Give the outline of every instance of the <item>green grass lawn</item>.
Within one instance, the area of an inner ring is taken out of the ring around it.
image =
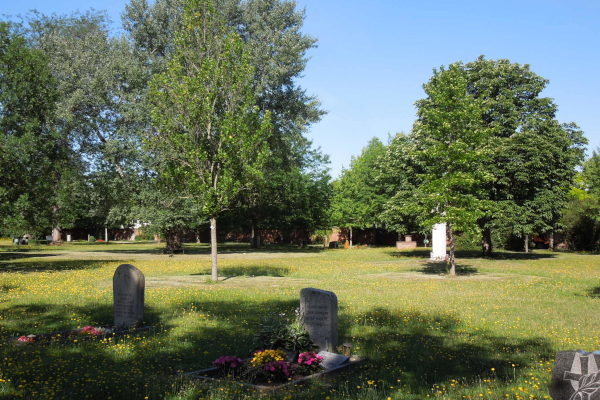
[[[206,245],[186,245],[186,254],[163,255],[160,245],[144,243],[116,244],[77,243],[60,246],[27,246],[18,250],[7,242],[0,242],[0,398],[135,399],[230,399],[258,398],[260,394],[228,384],[207,386],[181,378],[178,374],[208,367],[214,359],[224,355],[248,356],[254,332],[265,317],[284,312],[290,314],[299,306],[299,289],[311,286],[338,294],[340,342],[352,341],[354,353],[370,357],[370,361],[351,374],[313,383],[279,394],[265,397],[277,399],[401,399],[432,398],[547,399],[554,354],[560,350],[581,349],[590,351],[600,349],[598,326],[600,319],[600,258],[596,255],[557,253],[538,250],[531,254],[501,252],[493,259],[482,259],[475,253],[458,253],[458,278],[446,278],[444,265],[428,263],[426,251],[399,251],[392,248],[344,250],[267,246],[255,251],[244,245],[224,245],[219,260],[221,282],[210,284],[210,251]],[[146,323],[157,327],[153,332],[105,341],[73,341],[40,346],[32,345],[16,346],[8,339],[25,334],[50,332],[112,323],[112,274],[120,263],[132,263],[146,275]]]

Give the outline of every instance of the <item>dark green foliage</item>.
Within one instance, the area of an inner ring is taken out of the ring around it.
[[[582,160],[586,141],[576,124],[560,124],[554,119],[557,107],[552,99],[539,96],[549,82],[532,72],[528,65],[511,64],[509,60],[487,60],[482,56],[475,61],[465,65],[464,70],[467,77],[469,94],[484,103],[486,112],[481,114],[479,126],[489,132],[490,138],[488,145],[490,156],[480,167],[490,173],[493,178],[485,185],[482,198],[489,202],[484,214],[478,222],[482,232],[484,253],[490,254],[492,250],[491,229],[509,225],[519,235],[552,232],[560,219],[560,213],[567,203],[567,195],[575,176],[575,168]]]
[[[352,158],[350,168],[342,170],[340,178],[333,183],[333,196],[331,202],[331,217],[333,225],[349,228],[363,228],[372,227],[381,222],[380,214],[387,199],[386,193],[382,193],[376,182],[378,172],[375,167],[379,159],[385,153],[385,145],[377,138],[372,138],[362,152],[360,156]]]
[[[51,225],[51,209],[54,177],[57,172],[57,166],[62,160],[60,138],[52,128],[51,121],[55,106],[55,82],[51,75],[47,57],[40,51],[29,47],[24,38],[16,33],[16,27],[5,22],[0,22],[0,177],[0,231],[11,236],[20,236],[28,232],[40,237]]]
[[[292,321],[280,317],[274,318],[261,326],[259,330],[254,337],[254,341],[253,350],[270,349],[285,349],[296,354],[307,351],[315,351],[318,347],[312,341],[309,335],[299,317],[294,318]]]

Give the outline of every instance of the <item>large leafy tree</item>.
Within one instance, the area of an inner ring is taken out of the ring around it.
[[[421,230],[420,217],[422,215],[409,206],[418,184],[417,177],[423,170],[416,158],[416,143],[413,136],[398,132],[390,142],[375,164],[376,174],[375,183],[381,193],[386,195],[388,199],[382,206],[381,218],[386,224],[388,230],[402,234]]]
[[[139,135],[135,134],[144,123],[146,114],[138,105],[144,102],[144,92],[148,79],[148,71],[132,54],[132,48],[123,36],[111,36],[109,29],[110,21],[104,12],[91,12],[48,16],[34,12],[28,15],[27,38],[30,43],[45,54],[49,61],[51,73],[56,83],[56,106],[51,123],[60,136],[60,152],[70,155],[63,168],[54,177],[53,192],[58,194],[53,205],[53,235],[57,241],[60,237],[60,228],[71,226],[78,219],[89,217],[103,225],[119,225],[124,222],[125,213],[122,205],[127,204],[140,174]]]
[[[450,276],[455,275],[455,258],[454,231],[473,231],[487,206],[487,201],[482,196],[482,185],[491,180],[490,172],[477,168],[489,157],[488,136],[490,132],[479,125],[479,119],[484,107],[483,102],[468,94],[466,77],[459,64],[452,64],[446,69],[434,70],[434,75],[424,87],[427,97],[416,102],[418,118],[413,127],[413,136],[416,143],[415,156],[422,168],[417,177],[419,184],[415,189],[412,203],[406,206],[418,210],[423,217],[422,223],[428,227],[438,223],[446,223],[450,240]]]
[[[61,155],[57,150],[57,145],[60,139],[52,128],[51,120],[56,101],[55,82],[51,74],[47,57],[40,51],[30,47],[23,36],[17,34],[18,27],[0,21],[0,177],[0,230],[11,235],[21,235],[25,233],[42,234],[44,229],[50,226],[51,183]]]
[[[494,150],[480,168],[492,174],[493,179],[487,182],[484,189],[485,197],[489,205],[478,221],[482,234],[482,248],[485,255],[492,254],[491,230],[506,223],[510,222],[520,234],[526,234],[541,230],[551,231],[559,218],[559,211],[566,206],[568,189],[571,185],[575,174],[574,166],[581,162],[586,141],[575,124],[561,125],[555,120],[556,106],[552,99],[539,96],[549,82],[532,72],[527,64],[522,65],[505,60],[487,60],[482,56],[475,61],[465,64],[462,68],[466,75],[469,95],[481,101],[485,106],[479,120],[479,129],[489,131],[490,141],[488,147]]]
[[[376,183],[377,171],[375,167],[378,160],[385,153],[385,145],[377,138],[372,138],[363,150],[360,156],[352,158],[350,168],[342,170],[340,178],[333,183],[333,194],[331,202],[331,222],[336,225],[350,229],[350,244],[352,247],[352,228],[367,228],[381,222],[380,214],[387,197],[381,193]]]
[[[264,179],[255,183],[238,197],[238,208],[235,212],[235,220],[249,221],[252,232],[256,232],[258,228],[305,228],[308,221],[324,220],[316,217],[313,206],[307,207],[306,197],[312,197],[321,207],[321,213],[327,209],[327,201],[317,201],[322,195],[323,172],[329,160],[316,150],[310,148],[312,143],[303,136],[312,124],[319,121],[324,113],[317,98],[308,94],[297,84],[297,79],[305,68],[307,62],[306,51],[316,46],[316,39],[301,32],[305,14],[297,9],[294,1],[268,0],[225,0],[214,2],[215,7],[221,12],[227,25],[236,32],[244,43],[253,71],[252,93],[261,113],[270,112],[273,127],[269,142],[271,156],[263,168]],[[123,16],[123,25],[135,46],[138,55],[153,72],[162,72],[166,66],[167,57],[174,51],[174,35],[182,25],[184,0],[158,0],[151,3],[145,0],[131,0],[126,6]],[[295,216],[291,217],[287,215],[292,209]],[[278,182],[286,183],[282,189]],[[295,190],[309,191],[304,194]],[[299,201],[292,204],[292,198]],[[254,235],[253,245],[257,243]]]
[[[156,131],[147,137],[151,151],[159,158],[162,177],[169,180],[184,193],[202,206],[203,213],[209,217],[211,225],[212,279],[218,280],[216,230],[217,218],[223,211],[231,207],[239,192],[248,188],[256,181],[268,154],[267,138],[270,132],[270,115],[259,113],[251,88],[253,73],[244,45],[237,34],[226,26],[223,16],[208,0],[196,0],[187,2],[180,32],[176,36],[174,50],[165,72],[153,79],[151,86],[151,93],[154,106],[153,115]]]

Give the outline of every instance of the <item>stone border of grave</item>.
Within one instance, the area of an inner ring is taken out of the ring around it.
[[[9,342],[14,342],[14,345],[48,345],[52,343],[65,343],[73,340],[90,341],[96,339],[96,338],[103,339],[107,337],[119,337],[128,334],[144,333],[153,330],[154,326],[145,326],[137,328],[115,328],[112,326],[98,326],[102,328],[106,328],[115,329],[113,333],[100,335],[80,335],[84,328],[78,328],[78,329],[31,335],[27,335],[27,337],[35,337],[35,342],[19,342],[18,339],[22,336],[13,337],[9,339]]]
[[[316,378],[327,377],[331,375],[336,375],[364,363],[370,359],[367,357],[352,356],[344,364],[307,376],[288,382],[269,386],[261,385],[257,385],[245,382],[234,381],[216,377],[215,376],[219,368],[215,367],[183,374],[182,376],[188,376],[193,379],[203,380],[208,383],[217,383],[224,382],[264,391],[276,392],[308,381]],[[244,363],[251,359],[245,359]]]

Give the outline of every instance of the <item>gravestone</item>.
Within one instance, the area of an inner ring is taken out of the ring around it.
[[[145,278],[142,272],[132,265],[128,264],[122,264],[117,268],[113,277],[114,319],[114,327],[134,327],[139,325],[143,322],[144,304]]]
[[[552,379],[550,385],[550,395],[552,399],[557,400],[581,399],[592,400],[596,400],[600,399],[600,374],[599,370],[600,362],[600,351],[589,353],[582,350],[562,351],[556,354],[554,367],[552,373]]]
[[[432,231],[432,250],[430,260],[435,261],[445,261],[447,257],[446,248],[447,244],[446,233],[446,224],[444,223],[434,224]]]
[[[412,235],[405,235],[405,240],[403,241],[397,241],[396,244],[396,248],[399,249],[416,249],[417,245],[417,243],[412,241]]]
[[[338,307],[337,296],[333,292],[310,288],[305,288],[300,291],[300,314],[305,327],[314,343],[322,350],[332,351],[337,346],[338,340]]]

